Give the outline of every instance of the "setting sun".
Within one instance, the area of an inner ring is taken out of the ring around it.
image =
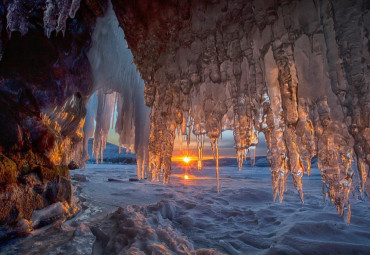
[[[184,157],[183,158],[183,162],[187,164],[191,161],[191,158],[187,156],[186,156]]]
[[[188,175],[184,175],[184,179],[188,180],[189,178],[189,176]]]

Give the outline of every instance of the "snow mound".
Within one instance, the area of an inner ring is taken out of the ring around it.
[[[223,254],[212,249],[206,249],[194,250],[194,245],[174,227],[172,221],[176,214],[176,208],[174,202],[166,201],[161,201],[154,205],[144,206],[131,205],[124,208],[120,208],[107,218],[103,222],[104,231],[93,227],[92,231],[98,239],[94,242],[93,254],[185,254],[195,254],[214,255]]]

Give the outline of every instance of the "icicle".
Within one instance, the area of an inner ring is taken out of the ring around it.
[[[203,150],[204,146],[205,134],[202,134],[201,139],[201,149],[202,147],[201,152],[201,160],[203,160]]]
[[[198,154],[198,170],[200,170],[202,166],[201,157],[201,153],[200,140],[199,142],[200,138],[199,135],[196,135],[196,139]]]
[[[83,128],[84,135],[83,144],[83,153],[82,157],[85,161],[89,158],[88,153],[88,142],[91,137],[93,137],[94,133],[95,120],[96,116],[95,116],[97,111],[98,99],[96,93],[94,93],[90,98],[88,102],[86,107],[87,111]],[[95,155],[94,150],[95,152],[95,145],[93,142],[92,151],[92,155]]]
[[[29,15],[33,13],[35,9],[40,8],[45,8],[43,19],[45,35],[49,38],[54,30],[58,32],[62,31],[64,37],[66,28],[66,24],[68,17],[74,18],[75,15],[80,5],[80,0],[62,0],[58,1],[56,0],[34,1],[32,2],[24,0],[16,0],[8,2],[7,15],[7,28],[10,38],[13,31],[19,31],[24,36],[28,31],[29,22],[28,21]]]
[[[180,151],[184,150],[183,149],[183,135],[181,129],[179,132],[179,136],[178,136],[180,147]]]
[[[218,138],[210,138],[211,146],[212,146],[212,150],[214,153],[214,159],[216,163],[216,171],[217,189],[218,194],[220,191],[219,174],[219,151],[218,142]]]
[[[73,0],[64,0],[59,2],[58,1],[59,9],[58,18],[57,22],[56,31],[57,34],[61,31],[64,37],[65,34],[66,26],[67,19],[70,12],[71,2]]]
[[[251,167],[254,168],[255,164],[255,150],[256,150],[255,146],[250,146],[248,150],[249,150],[249,154],[251,163]]]
[[[217,191],[219,194],[220,190],[219,174],[219,154],[218,139],[216,141],[216,170],[217,186]]]
[[[189,131],[187,135],[187,149],[189,152],[189,148],[191,140],[191,135],[193,127],[192,125],[188,127]]]
[[[203,159],[203,155],[204,141],[205,136],[204,134],[200,134],[198,137],[197,143],[198,149],[198,170],[201,170],[203,165],[202,163]]]
[[[104,144],[104,136],[102,136],[101,141],[102,139],[100,147],[100,162],[103,163],[104,148],[106,146],[102,145]]]
[[[243,163],[245,159],[245,149],[237,149],[237,154],[238,168],[239,172],[242,169]]]
[[[283,135],[284,120],[282,117],[282,102],[279,85],[278,77],[279,73],[271,48],[270,48],[265,56],[264,62],[265,64],[265,78],[270,99],[269,110],[266,117],[267,127],[264,132],[268,149],[267,158],[270,164],[272,182],[273,196],[274,202],[279,194],[279,201],[282,202],[285,189],[285,185],[289,170],[287,169],[286,158],[287,160],[286,148]]]
[[[198,170],[201,170],[202,168],[203,152],[204,136],[204,134],[198,134],[196,135],[196,139],[198,154]]]
[[[104,18],[98,18],[94,32],[92,36],[92,46],[88,54],[88,57],[92,67],[94,82],[94,88],[98,90],[98,104],[96,118],[96,127],[94,138],[95,154],[102,156],[108,135],[109,129],[114,123],[116,108],[117,106],[117,113],[115,130],[119,135],[119,153],[124,146],[127,151],[136,153],[138,179],[145,178],[148,165],[148,155],[147,150],[149,130],[149,117],[150,109],[144,105],[144,84],[137,71],[135,65],[131,64],[133,57],[131,51],[126,48],[126,43],[123,32],[119,25],[111,4],[110,2]],[[73,0],[70,15],[73,10],[79,1]]]
[[[25,35],[28,31],[28,16],[27,11],[22,0],[14,0],[14,2],[9,3],[8,6],[7,12],[8,12],[6,17],[7,19],[7,29],[9,36],[10,38],[13,31],[20,31],[22,35]]]
[[[57,21],[58,3],[54,1],[56,0],[47,0],[46,3],[46,7],[44,13],[43,21],[44,23],[44,27],[45,33],[48,38],[50,38],[51,34],[55,29],[57,24]]]
[[[117,100],[117,93],[113,93],[115,94],[114,99],[115,97],[114,102],[113,112],[112,115],[113,115],[112,120],[111,127],[113,130],[114,126],[115,115]]]
[[[215,142],[212,142],[211,140],[211,148],[214,161],[215,159],[216,161],[216,151]]]
[[[82,0],[72,0],[72,2],[69,13],[69,17],[73,19],[80,6],[80,1]]]

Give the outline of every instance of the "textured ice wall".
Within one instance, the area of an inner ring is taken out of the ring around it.
[[[141,179],[145,177],[148,159],[148,155],[147,149],[149,129],[149,113],[150,109],[144,104],[144,83],[136,69],[131,51],[127,48],[127,44],[124,35],[123,31],[119,26],[117,18],[110,4],[104,17],[98,19],[92,38],[92,47],[89,52],[88,56],[91,64],[94,81],[94,90],[97,90],[97,104],[92,103],[88,105],[87,118],[85,124],[85,142],[91,137],[91,131],[94,127],[94,118],[95,120],[94,143],[93,153],[98,163],[99,155],[102,162],[103,160],[103,152],[106,145],[109,130],[113,124],[115,110],[117,107],[117,118],[115,130],[119,135],[119,146],[124,147],[136,154],[138,169],[138,178]],[[87,142],[85,145],[84,151],[87,151]]]
[[[218,155],[217,142],[222,130],[233,129],[236,153],[240,166],[248,151],[258,143],[258,132],[264,132],[268,148],[268,160],[271,166],[272,184],[274,197],[283,200],[287,178],[290,173],[296,188],[303,202],[304,194],[301,180],[304,173],[310,174],[310,164],[312,157],[317,156],[322,173],[323,191],[336,206],[340,215],[349,204],[349,194],[353,186],[351,162],[356,157],[361,183],[361,192],[365,190],[370,163],[369,94],[369,7],[367,1],[315,1],[311,0],[299,1],[183,1],[177,2],[153,1],[149,3],[143,1],[133,4],[128,1],[112,0],[119,20],[125,31],[129,45],[133,52],[135,61],[146,83],[145,92],[147,105],[152,108],[149,144],[149,168],[152,179],[167,182],[171,173],[171,156],[176,130],[189,138],[190,131],[196,135],[201,157],[202,135],[209,135],[216,159]]]

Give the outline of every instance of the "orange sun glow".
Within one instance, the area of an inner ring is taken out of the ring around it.
[[[188,164],[191,160],[191,158],[187,156],[184,156],[182,160],[183,160],[184,163]]]
[[[189,178],[189,176],[188,175],[184,175],[184,179],[188,180]]]

